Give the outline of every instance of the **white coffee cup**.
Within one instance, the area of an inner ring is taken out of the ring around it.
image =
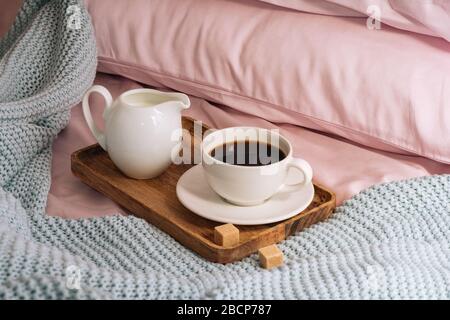
[[[279,191],[285,185],[289,169],[294,168],[300,171],[303,175],[303,180],[295,184],[301,187],[311,182],[313,174],[311,166],[305,160],[293,157],[293,150],[292,146],[288,140],[277,132],[273,130],[251,127],[234,127],[215,131],[205,137],[202,143],[202,165],[204,169],[205,178],[212,189],[219,195],[230,203],[241,206],[251,206],[261,204]],[[231,164],[215,158],[210,154],[213,150],[227,143],[233,143],[237,141],[248,141],[269,144],[278,149],[286,156],[278,161],[266,165],[250,166]]]

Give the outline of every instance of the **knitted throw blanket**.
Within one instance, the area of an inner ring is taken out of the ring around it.
[[[0,298],[45,298],[180,299],[331,299],[450,298],[450,176],[437,176],[381,185],[368,189],[339,207],[332,218],[284,241],[280,246],[286,257],[285,266],[269,271],[261,269],[255,255],[228,266],[209,263],[154,227],[137,218],[118,216],[92,219],[70,220],[45,216],[45,206],[50,180],[51,143],[60,130],[67,124],[70,107],[78,102],[93,80],[95,72],[95,44],[89,19],[81,4],[74,0],[27,0],[12,29],[0,43]]]

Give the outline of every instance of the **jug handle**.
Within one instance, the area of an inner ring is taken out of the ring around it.
[[[89,128],[101,147],[107,152],[106,137],[104,132],[99,129],[96,125],[93,119],[90,111],[89,100],[90,94],[94,92],[101,94],[104,98],[106,103],[105,110],[106,112],[112,106],[113,100],[111,95],[109,91],[104,87],[99,85],[95,85],[89,89],[85,94],[82,103],[82,107],[84,116],[86,121]]]

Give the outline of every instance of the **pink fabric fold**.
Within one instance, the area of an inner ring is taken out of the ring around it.
[[[261,1],[273,4],[278,6],[306,12],[329,15],[353,17],[365,17],[370,16],[375,17],[380,21],[390,26],[409,31],[443,38],[450,42],[450,1],[446,0],[259,0]]]

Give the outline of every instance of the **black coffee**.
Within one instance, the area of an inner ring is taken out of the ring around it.
[[[277,147],[266,143],[254,141],[236,141],[220,145],[213,149],[210,153],[211,156],[216,159],[223,162],[234,165],[251,166],[262,166],[267,165],[281,161],[286,157],[285,153]]]

